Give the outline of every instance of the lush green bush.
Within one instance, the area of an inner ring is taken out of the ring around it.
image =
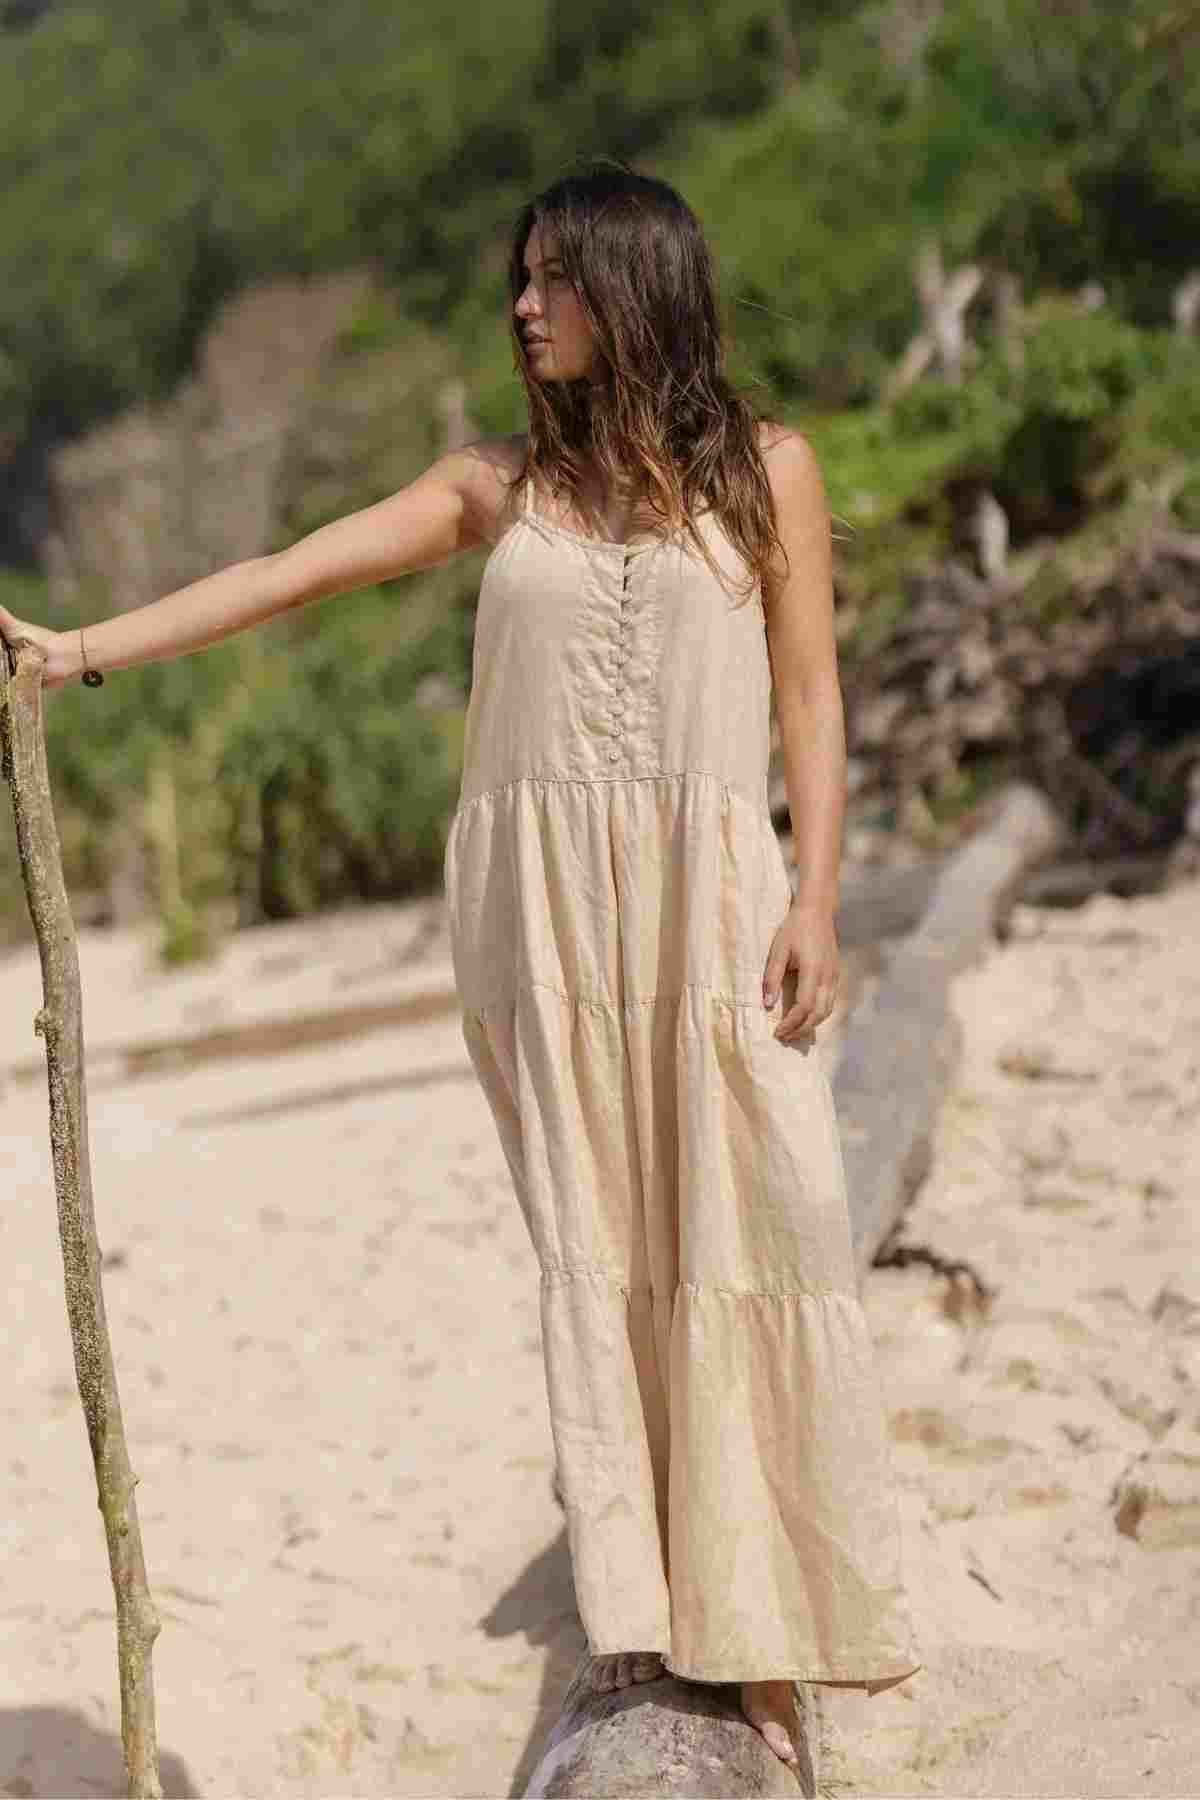
[[[9,178],[0,236],[0,452],[15,501],[0,518],[15,555],[22,495],[35,494],[40,449],[121,407],[170,395],[221,300],[261,274],[371,267],[378,279],[325,365],[278,472],[274,548],[409,481],[440,447],[439,393],[458,374],[476,430],[507,433],[525,423],[505,325],[505,233],[518,205],[583,151],[615,152],[677,182],[709,230],[736,384],[808,433],[819,453],[839,533],[839,583],[857,621],[842,645],[848,663],[885,645],[907,605],[906,572],[928,557],[963,552],[963,514],[986,487],[1008,514],[1013,544],[1056,542],[1029,597],[1031,616],[1053,618],[1072,605],[1072,549],[1121,532],[1140,495],[1156,491],[1181,523],[1200,530],[1200,345],[1168,330],[1171,297],[1200,242],[1200,64],[1191,14],[1168,0],[1082,0],[1048,11],[1035,0],[890,1],[668,0],[650,12],[623,0],[573,10],[534,0],[429,13],[404,0],[342,0],[313,10],[268,0],[134,0],[116,10],[87,0],[14,0],[0,11],[0,155]],[[457,783],[479,557],[375,591],[329,602],[179,662],[116,672],[100,695],[74,687],[47,697],[47,732],[67,876],[75,888],[103,889],[133,842],[146,845],[168,955],[197,954],[221,920],[285,916],[344,898],[401,893],[435,882]],[[959,386],[931,372],[890,405],[883,384],[920,325],[914,258],[933,237],[949,270],[972,262],[986,279],[966,318],[972,350]],[[0,574],[4,602],[31,619],[49,616],[42,584]],[[1002,338],[991,276],[1016,278],[1021,351]],[[0,912],[21,910],[10,832],[0,830]],[[1088,312],[1077,294],[1098,283],[1105,303]]]
[[[1049,298],[1028,311],[1019,361],[999,341],[989,345],[959,385],[928,375],[891,403],[803,418],[821,460],[832,507],[848,527],[856,549],[868,549],[873,535],[894,552],[896,528],[934,523],[944,543],[952,523],[952,494],[988,488],[1008,512],[1015,548],[1029,537],[1077,530],[1093,507],[1121,504],[1134,486],[1177,477],[1183,495],[1200,467],[1200,342],[1163,330],[1141,330],[1103,312],[1085,313],[1072,301]]]
[[[228,925],[301,914],[335,902],[426,891],[440,879],[446,827],[457,798],[471,649],[469,580],[448,570],[321,603],[301,632],[280,620],[184,658],[113,672],[100,691],[73,684],[45,695],[47,755],[68,883],[73,890],[105,890],[117,859],[142,846],[169,959],[197,955]],[[21,905],[12,831],[0,832],[0,890],[10,914]]]
[[[0,433],[19,445],[81,428],[113,407],[170,390],[221,298],[261,273],[374,265],[402,290],[405,306],[451,340],[487,423],[511,413],[499,319],[504,231],[520,203],[582,151],[626,154],[678,181],[709,227],[746,379],[766,383],[777,407],[867,404],[916,323],[912,256],[924,235],[936,232],[948,265],[969,259],[1013,272],[1025,295],[1100,281],[1117,315],[1160,326],[1200,239],[1200,66],[1193,18],[1170,0],[1083,0],[1049,11],[1034,0],[946,0],[944,7],[784,0],[668,0],[648,12],[630,0],[600,0],[582,11],[519,0],[430,12],[403,0],[347,0],[307,9],[268,0],[127,0],[121,8],[64,0],[41,18],[19,6],[0,59],[0,159],[8,175],[0,243]]]

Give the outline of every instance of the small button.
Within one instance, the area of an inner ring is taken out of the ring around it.
[[[609,749],[608,757],[611,762],[619,761],[620,751],[614,747]]]

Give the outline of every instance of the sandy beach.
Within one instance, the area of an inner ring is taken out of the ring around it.
[[[492,1122],[460,1041],[440,899],[242,932],[204,969],[159,970],[150,931],[81,932],[92,1156],[106,1298],[152,1591],[162,1618],[154,1668],[164,1792],[208,1797],[497,1796],[519,1793],[583,1646],[553,1472],[539,1338],[537,1272]],[[826,1795],[1194,1796],[1200,1742],[1200,893],[1187,886],[1129,902],[1100,897],[1077,911],[1016,910],[1012,937],[954,986],[966,1050],[938,1126],[931,1172],[904,1221],[903,1242],[967,1264],[983,1285],[918,1262],[871,1272],[865,1296],[891,1421],[910,1582],[926,1668],[878,1698],[818,1689]],[[10,1296],[4,1315],[4,1543],[0,1795],[103,1796],[123,1793],[112,1591],[68,1337],[35,1016],[42,997],[33,944],[0,961],[0,1139]],[[270,1019],[278,1041],[257,1054],[146,1056],[145,1046]],[[288,1018],[362,1007],[359,1032],[288,1050]],[[408,1000],[442,994],[417,1022],[401,1022]]]

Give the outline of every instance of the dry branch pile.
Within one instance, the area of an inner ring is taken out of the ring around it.
[[[1188,801],[1200,778],[1200,538],[1158,527],[1096,557],[1047,594],[1045,558],[1031,558],[1022,571],[984,582],[951,559],[910,577],[910,605],[880,652],[851,666],[844,676],[852,791],[858,804],[893,804],[902,829],[927,823],[929,839],[945,843],[961,835],[966,819],[939,835],[929,803],[956,796],[964,772],[984,758],[1007,778],[1028,780],[1045,791],[1060,817],[1066,852],[1081,856],[1116,856],[1165,850],[1184,834],[1200,831],[1200,808]],[[786,804],[780,772],[772,787],[772,810]]]

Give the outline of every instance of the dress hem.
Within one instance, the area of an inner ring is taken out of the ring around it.
[[[703,1674],[678,1669],[664,1659],[664,1667],[679,1679],[695,1681],[708,1685],[736,1685],[741,1683],[771,1680],[788,1680],[815,1685],[827,1685],[865,1691],[870,1698],[899,1684],[921,1670],[925,1665],[919,1664],[894,1677],[880,1678],[835,1677],[803,1671],[773,1669],[769,1672],[741,1673],[735,1676]]]
[[[665,1670],[680,1679],[715,1685],[725,1685],[772,1680],[785,1680],[859,1689],[867,1692],[870,1697],[899,1684],[925,1668],[924,1662],[918,1662],[893,1675],[868,1677],[850,1674],[826,1664],[818,1665],[821,1672],[815,1672],[810,1668],[744,1672],[731,1675],[678,1667],[670,1661],[669,1652],[653,1646],[647,1653],[662,1656]],[[588,1647],[592,1656],[635,1654],[627,1650],[595,1650]]]

